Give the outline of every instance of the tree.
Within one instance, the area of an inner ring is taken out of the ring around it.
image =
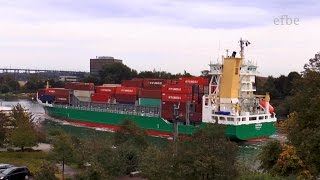
[[[263,170],[268,172],[272,171],[273,168],[276,163],[279,156],[282,151],[281,143],[277,140],[271,140],[273,141],[269,141],[265,146],[263,146],[262,150],[258,156],[258,160],[259,159],[261,163],[259,168]]]
[[[100,77],[102,83],[111,83],[120,84],[122,80],[129,80],[137,76],[137,72],[135,70],[131,69],[127,66],[121,63],[113,63],[111,64],[105,65],[99,73]]]
[[[139,170],[141,170],[143,176],[150,180],[174,179],[174,175],[173,162],[174,164],[172,150],[168,147],[163,149],[159,149],[158,147],[153,146],[149,146],[149,147],[145,149],[142,155],[141,161],[139,165]]]
[[[227,139],[224,134],[224,126],[214,124],[210,124],[196,132],[191,138],[180,142],[178,149],[178,153],[175,157],[175,162],[174,167],[178,178],[189,179],[234,179],[237,175],[236,165],[237,149],[237,145]]]
[[[6,135],[7,131],[6,127],[8,123],[9,120],[7,115],[4,112],[0,111],[0,147],[1,147],[6,139]]]
[[[65,133],[66,132],[59,131],[61,132],[56,132],[55,136],[53,136],[52,144],[53,148],[50,153],[50,157],[57,162],[61,163],[62,165],[62,176],[64,180],[64,170],[65,164],[66,164],[73,161],[74,159],[75,153],[74,155],[75,150],[73,149],[75,149],[71,136]]]
[[[320,53],[318,53],[320,52],[316,53],[314,58],[310,58],[308,63],[304,65],[304,69],[305,69],[304,73],[308,71],[312,71],[320,73]]]
[[[13,107],[12,111],[10,114],[10,125],[14,128],[10,130],[8,139],[9,139],[10,144],[11,144],[17,147],[20,147],[22,152],[24,149],[24,147],[31,147],[37,145],[38,140],[37,135],[37,133],[33,116],[30,112],[28,112],[19,104],[17,104],[17,105]]]
[[[140,167],[144,176],[149,179],[235,179],[237,176],[236,162],[237,152],[237,145],[231,141],[227,140],[224,134],[224,127],[220,125],[208,124],[207,126],[190,136],[179,139],[177,151],[173,144],[172,144],[163,150],[158,150],[154,147],[147,148],[143,156]]]
[[[116,146],[118,145],[125,144],[123,143],[129,144],[136,145],[137,148],[143,149],[147,147],[148,145],[147,137],[148,137],[146,132],[142,129],[135,125],[134,122],[127,119],[122,122],[121,121],[120,127],[114,134],[114,142]]]
[[[36,172],[34,176],[34,180],[57,180],[56,176],[55,175],[56,169],[57,169],[55,165],[48,162],[43,162],[40,167],[38,171]]]
[[[320,72],[313,70],[312,63],[310,69],[306,69],[301,79],[297,80],[293,91],[295,92],[292,98],[291,111],[296,111],[296,117],[295,122],[293,126],[289,131],[288,138],[292,144],[296,147],[298,155],[302,158],[313,174],[318,174],[320,171],[320,156],[318,152],[320,143],[320,95]]]

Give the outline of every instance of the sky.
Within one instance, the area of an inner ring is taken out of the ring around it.
[[[292,71],[302,71],[304,64],[320,50],[320,1],[316,0],[270,0],[266,1],[254,0],[232,0],[226,1],[204,0],[91,0],[0,0],[0,68],[30,68],[64,70],[89,71],[89,59],[98,56],[112,56],[118,59],[122,59],[127,66],[140,71],[157,69],[176,73],[186,71],[199,76],[201,71],[209,68],[208,63],[221,60],[221,56],[226,54],[226,50],[239,52],[238,42],[241,37],[250,41],[251,45],[245,50],[245,58],[256,62],[262,76],[274,75],[272,76],[286,75]],[[285,18],[282,25],[275,25],[275,18],[278,24],[282,15],[286,15],[288,24],[290,20],[298,19],[296,24],[287,25]]]

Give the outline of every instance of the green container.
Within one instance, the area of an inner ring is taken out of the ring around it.
[[[161,99],[147,98],[139,98],[139,105],[143,106],[154,107],[160,107],[161,105]]]

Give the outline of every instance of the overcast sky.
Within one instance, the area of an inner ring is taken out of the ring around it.
[[[216,61],[218,57],[225,54],[226,49],[239,51],[238,42],[240,38],[248,39],[251,43],[246,52],[247,59],[256,61],[263,76],[272,75],[277,76],[281,74],[287,75],[291,71],[301,71],[304,64],[320,50],[320,0],[284,0],[280,2],[276,0],[261,1],[257,0],[229,0],[229,2],[210,0],[89,0],[0,0],[0,67],[31,68],[71,70],[89,71],[89,59],[98,56],[112,56],[116,58],[123,59],[125,64],[139,71],[144,70],[163,70],[175,73],[185,70],[199,76],[201,70],[207,69],[210,61]],[[274,20],[282,15],[288,15],[290,19],[299,18],[298,25],[275,25]]]

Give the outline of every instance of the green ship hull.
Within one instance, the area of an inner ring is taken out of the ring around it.
[[[59,119],[86,126],[107,128],[113,130],[118,129],[119,125],[123,120],[127,119],[132,121],[141,128],[146,130],[149,134],[157,136],[173,136],[173,124],[159,117],[152,117],[140,115],[127,114],[113,113],[100,110],[93,110],[82,108],[65,107],[57,106],[44,106],[45,112],[50,116]],[[233,140],[241,140],[239,141],[262,138],[268,137],[275,133],[276,129],[275,126],[275,122],[266,122],[262,123],[258,123],[245,125],[226,125],[225,133],[227,137]],[[198,126],[186,125],[178,125],[178,130],[179,134],[189,135],[195,132],[200,128],[204,126],[207,123],[202,123]]]

